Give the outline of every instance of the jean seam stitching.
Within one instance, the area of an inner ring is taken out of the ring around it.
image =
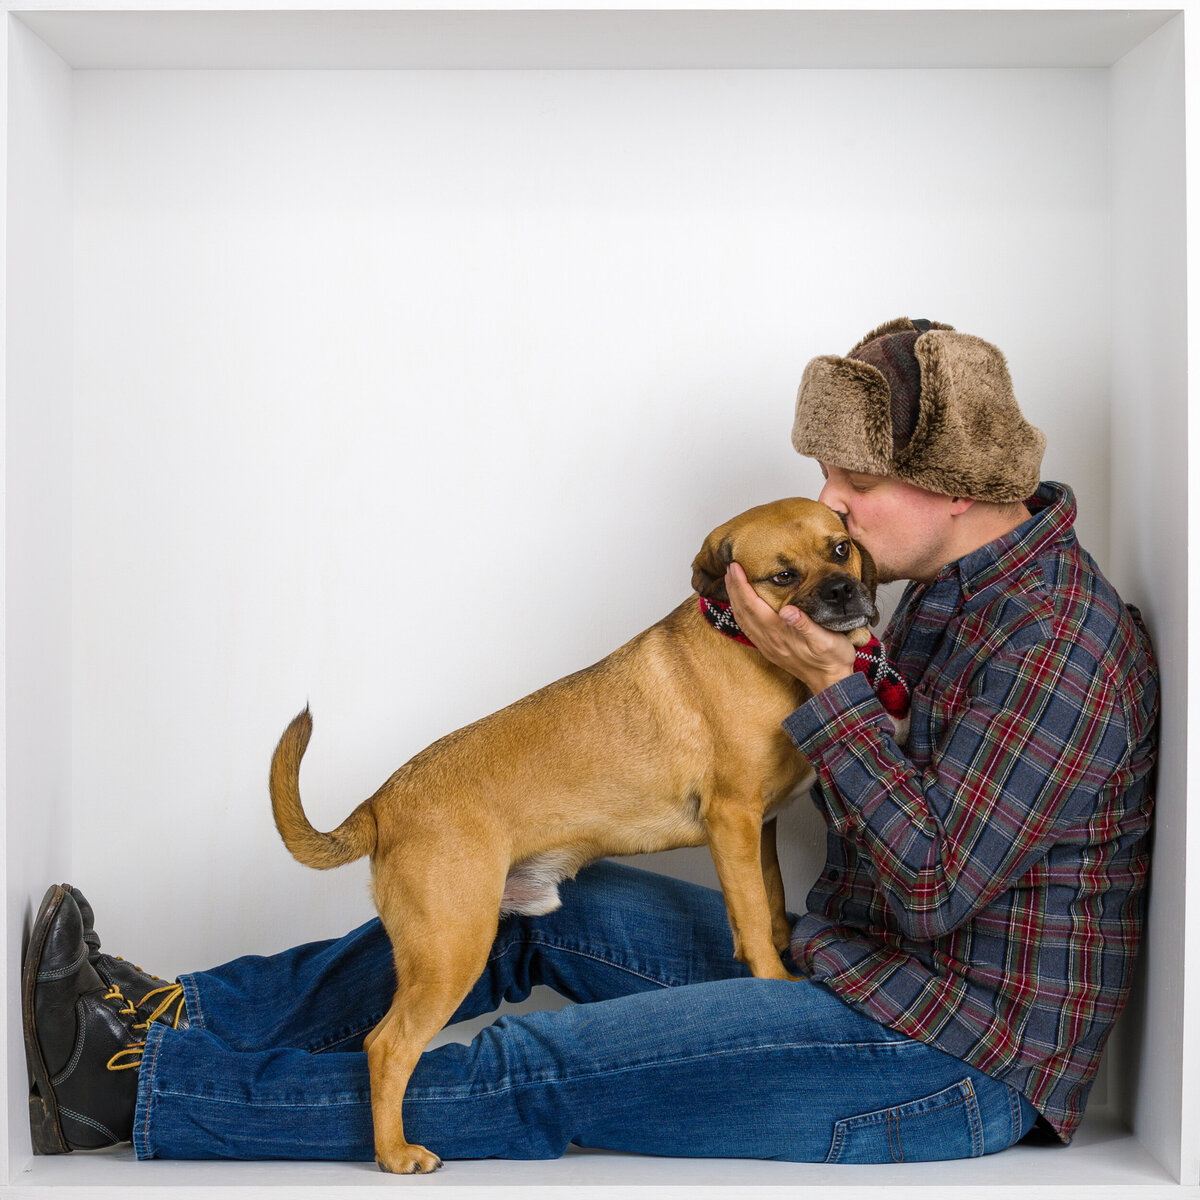
[[[664,981],[660,978],[598,954],[594,952],[551,939],[530,933],[518,936],[514,936],[488,958],[489,964],[506,955],[510,949],[522,944],[550,947],[558,951],[570,954],[604,964],[634,977],[654,984],[664,989],[685,986],[687,981],[683,980]]]
[[[834,1045],[845,1048],[890,1048],[896,1046],[894,1042],[860,1043],[782,1042],[743,1047],[606,1068],[583,1074],[574,1074],[566,1078],[557,1076],[506,1083],[502,1086],[484,1091],[471,1090],[455,1095],[424,1095],[422,1089],[409,1087],[405,1096],[417,1102],[436,1103],[453,1103],[499,1095],[526,1087],[569,1084],[617,1075],[653,1067],[672,1066],[708,1058],[718,1058],[783,1049],[799,1050],[828,1047]],[[203,1101],[259,1107],[288,1107],[301,1108],[318,1107],[330,1103],[329,1096],[311,1102],[259,1100],[247,1101],[241,1098],[204,1094],[164,1087],[159,1090],[158,1094]],[[361,1102],[352,1098],[351,1103]]]
[[[835,1122],[835,1129],[833,1143],[828,1154],[825,1161],[828,1163],[835,1163],[839,1161],[846,1130],[846,1123],[842,1121]]]
[[[676,1057],[665,1058],[598,1069],[585,1074],[574,1074],[568,1077],[557,1076],[509,1082],[501,1087],[483,1092],[472,1091],[466,1094],[471,1098],[498,1095],[521,1088],[549,1084],[567,1084],[624,1074],[632,1071],[676,1065],[711,1058],[720,1058],[778,1050],[826,1049],[833,1046],[845,1049],[863,1049],[894,1048],[898,1043],[885,1041],[877,1042],[777,1042],[732,1048]],[[455,1102],[467,1097],[454,1095],[441,1096],[421,1094],[421,1089],[410,1089],[406,1095],[412,1095],[414,1099],[426,1102]]]
[[[386,1013],[386,1009],[363,1025],[352,1028],[347,1032],[327,1037],[321,1041],[310,1043],[306,1048],[308,1053],[318,1054],[326,1052],[332,1047],[352,1040],[364,1038],[370,1031],[377,1027]]]
[[[967,1079],[964,1083],[967,1118],[971,1134],[973,1157],[982,1156],[984,1152],[982,1122],[978,1099],[971,1081]]]
[[[326,1096],[314,1101],[283,1101],[256,1099],[251,1100],[239,1097],[199,1094],[165,1088],[156,1093],[178,1099],[184,1099],[203,1103],[238,1106],[256,1109],[324,1109],[332,1104],[340,1105],[370,1106],[370,1094],[336,1096],[332,1097]]]
[[[150,1128],[158,1094],[155,1086],[157,1061],[163,1038],[161,1033],[154,1044],[146,1086],[146,1098],[141,1130],[141,1146],[144,1158],[149,1159],[153,1157],[150,1141]]]
[[[185,992],[185,1009],[195,1010],[188,1013],[190,1022],[199,1028],[206,1029],[207,1025],[200,996],[199,989],[193,974],[179,976],[178,980]]]

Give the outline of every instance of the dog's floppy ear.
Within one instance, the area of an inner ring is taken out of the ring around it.
[[[720,537],[721,529],[710,534],[700,552],[693,561],[692,586],[697,593],[705,598],[728,602],[728,595],[724,582],[724,575],[733,558],[732,543],[729,537]]]
[[[861,561],[861,581],[868,590],[873,606],[876,595],[878,578],[876,564],[867,549],[861,543],[853,541],[859,553]],[[879,619],[878,609],[875,608],[871,624],[876,623]]]

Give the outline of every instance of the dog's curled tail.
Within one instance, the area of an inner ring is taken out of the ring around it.
[[[275,824],[286,847],[300,863],[319,869],[327,869],[347,864],[373,851],[376,843],[376,825],[368,804],[361,804],[334,830],[325,834],[311,825],[302,807],[299,791],[300,764],[311,737],[313,719],[307,707],[288,724],[272,757],[269,785]]]

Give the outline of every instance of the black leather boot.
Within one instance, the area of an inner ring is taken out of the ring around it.
[[[69,886],[56,884],[46,892],[32,930],[22,973],[23,1026],[30,1081],[30,1123],[35,1154],[53,1154],[106,1147],[130,1139],[134,1119],[138,1074],[147,1023],[117,984],[103,979],[88,957],[99,949],[88,941],[84,918]],[[173,1001],[164,995],[166,1002],[157,1006],[152,1018],[160,1020]],[[164,985],[168,988],[183,994],[178,985]]]
[[[83,922],[83,937],[88,946],[88,960],[106,984],[117,989],[135,1005],[140,1021],[163,1020],[180,1029],[188,1028],[189,1023],[185,1010],[182,989],[176,984],[147,972],[124,959],[100,951],[100,938],[94,928],[94,910],[80,890],[72,885],[64,885],[75,900]]]

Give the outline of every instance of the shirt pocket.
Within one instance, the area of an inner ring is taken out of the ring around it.
[[[980,1156],[983,1152],[983,1132],[977,1096],[968,1078],[936,1093],[904,1104],[850,1117],[835,1123],[832,1142],[826,1161],[830,1163],[867,1164],[948,1160]]]

